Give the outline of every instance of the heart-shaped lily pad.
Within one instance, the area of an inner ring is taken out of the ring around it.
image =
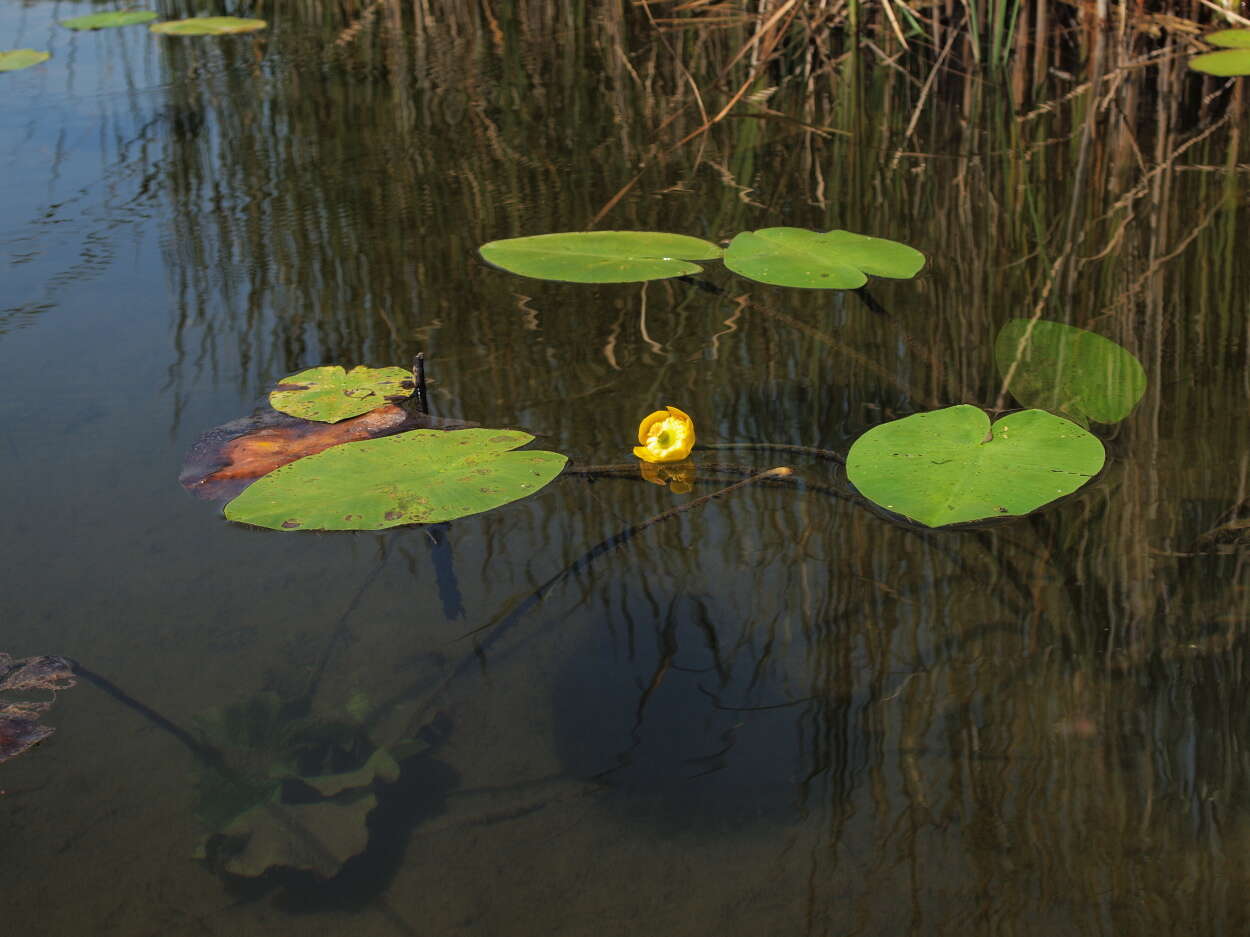
[[[1250,75],[1250,48],[1233,48],[1196,55],[1189,60],[1189,67],[1194,70],[1219,77],[1230,77]]]
[[[358,366],[347,372],[342,366],[335,365],[313,368],[284,378],[269,395],[270,404],[275,410],[305,419],[332,423],[365,413],[393,400],[406,398],[413,393],[414,385],[411,372],[399,367],[372,368]]]
[[[9,71],[14,71],[30,67],[46,61],[51,57],[51,53],[30,49],[15,49],[17,50],[0,51],[0,72]]]
[[[343,444],[288,464],[257,480],[224,508],[227,519],[278,530],[375,530],[406,524],[439,522],[487,511],[535,493],[558,475],[568,459],[562,454],[538,450],[511,451],[534,438],[518,430],[472,429],[454,431],[417,430],[389,437]]]
[[[94,30],[108,28],[113,28],[150,22],[156,19],[158,14],[152,11],[136,10],[126,10],[92,14],[61,21],[60,25],[75,30]]]
[[[1136,357],[1121,345],[1095,333],[1053,321],[1017,318],[1008,321],[1000,331],[995,344],[995,358],[1001,375],[1010,378],[1008,390],[1024,406],[1049,410],[1069,416],[1079,423],[1094,421],[1112,423],[1124,419],[1141,399],[1147,384],[1145,371]]]
[[[744,277],[772,285],[806,288],[839,289],[856,289],[866,284],[868,275],[896,278],[911,278],[924,266],[925,258],[921,252],[899,242],[838,230],[823,233],[800,228],[776,227],[739,233],[731,242],[724,255],[724,263],[730,269]]]
[[[478,251],[486,261],[507,271],[534,278],[581,283],[613,283],[646,281],[698,273],[703,268],[689,261],[717,259],[723,250],[715,244],[695,237],[659,232],[628,231],[558,233],[494,241],[483,245]]]
[[[1076,424],[1041,410],[1025,410],[1001,418],[991,426],[987,414],[977,407],[961,405],[898,419],[867,431],[851,446],[846,465],[848,477],[864,496],[889,510],[933,527],[1028,513],[1081,487],[1102,468],[1106,454],[1101,442]]]
[[[252,32],[266,28],[267,22],[260,19],[244,18],[229,16],[216,16],[214,17],[201,17],[157,23],[150,27],[151,32],[166,35],[222,35]]]

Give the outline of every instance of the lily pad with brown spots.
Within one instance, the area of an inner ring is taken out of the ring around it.
[[[534,440],[531,435],[519,431],[481,428],[454,431],[416,430],[389,437],[339,445],[280,468],[258,480],[225,507],[225,516],[230,520],[276,530],[377,530],[401,525],[447,521],[487,511],[531,495],[553,480],[563,469],[568,457],[555,452],[516,449]]]
[[[411,372],[399,367],[372,368],[358,366],[347,372],[342,366],[334,365],[314,368],[284,378],[269,395],[270,404],[277,410],[304,419],[333,423],[365,413],[389,402],[406,398],[412,394],[415,387]]]

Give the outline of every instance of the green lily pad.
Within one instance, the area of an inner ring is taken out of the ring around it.
[[[1237,28],[1218,31],[1199,37],[1204,41],[1216,46],[1227,48],[1250,48],[1250,29]]]
[[[252,32],[266,28],[268,24],[265,20],[228,16],[200,17],[152,24],[150,32],[166,35],[222,35]]]
[[[29,49],[15,49],[17,50],[0,51],[0,72],[9,71],[14,71],[30,67],[46,61],[51,57],[51,53]]]
[[[1025,410],[1001,418],[991,426],[987,413],[974,406],[960,405],[891,421],[867,431],[851,446],[846,465],[848,478],[865,497],[885,508],[932,527],[1028,513],[1081,487],[1102,468],[1106,452],[1098,439],[1074,423],[1041,410]]]
[[[1196,55],[1189,62],[1189,67],[1194,70],[1220,77],[1230,77],[1250,75],[1250,48],[1236,48]]]
[[[718,259],[723,253],[719,246],[696,237],[658,232],[624,231],[558,233],[493,241],[481,246],[479,252],[487,262],[510,272],[534,278],[581,283],[615,283],[654,280],[698,273],[703,268],[689,261]]]
[[[741,233],[734,237],[724,255],[724,263],[732,271],[750,279],[773,285],[806,288],[835,289],[856,289],[866,284],[868,275],[896,278],[911,278],[924,266],[925,258],[921,252],[899,242],[838,230],[823,233],[799,228],[776,227]]]
[[[140,10],[126,10],[124,11],[104,12],[83,16],[61,21],[60,25],[75,30],[94,30],[106,28],[113,28],[151,22],[159,16],[156,12]]]
[[[533,440],[531,435],[518,431],[491,429],[472,429],[453,431],[417,430],[388,437],[342,444],[283,466],[256,481],[224,508],[229,520],[280,530],[377,530],[405,524],[441,522],[487,511],[535,493],[558,475],[568,459],[562,454],[538,450],[510,451]]]
[[[333,423],[368,412],[393,400],[406,398],[414,392],[412,373],[398,366],[375,369],[358,366],[347,372],[342,366],[334,365],[314,368],[283,378],[269,396],[269,402],[274,409],[292,416],[320,422]]]
[[[1113,424],[1127,417],[1144,394],[1147,380],[1143,367],[1135,356],[1116,342],[1089,331],[1047,320],[1018,319],[1009,320],[1000,331],[995,344],[995,356],[1000,375],[1010,375],[1009,392],[1025,407],[1044,409],[1067,416],[1082,425],[1091,420]]]

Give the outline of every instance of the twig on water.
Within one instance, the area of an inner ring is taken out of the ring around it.
[[[428,389],[426,382],[424,353],[419,351],[414,358],[412,368],[414,384],[414,399],[422,414],[429,415]]]

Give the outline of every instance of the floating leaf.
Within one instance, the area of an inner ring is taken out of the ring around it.
[[[838,230],[823,233],[799,228],[776,227],[741,233],[734,237],[724,255],[725,266],[742,276],[768,284],[803,288],[854,289],[865,285],[868,275],[896,278],[911,278],[924,266],[925,258],[922,253],[902,243]]]
[[[0,693],[18,693],[23,695],[19,699],[0,695],[0,763],[26,751],[45,739],[54,732],[53,728],[40,724],[40,718],[52,705],[52,700],[32,700],[24,696],[30,692],[43,690],[55,693],[75,685],[72,663],[64,658],[50,656],[16,659],[5,653],[0,653]]]
[[[1250,75],[1250,48],[1236,48],[1196,55],[1189,62],[1189,68],[1219,77],[1232,77]]]
[[[960,405],[892,421],[869,430],[853,443],[847,459],[847,476],[865,497],[889,510],[933,527],[1028,513],[1081,487],[1102,468],[1106,456],[1101,441],[1073,423],[1041,410],[1025,410],[1001,418],[991,426],[988,416],[976,406]]]
[[[1001,375],[1010,378],[1008,390],[1022,405],[1068,415],[1081,424],[1091,420],[1107,423],[1118,422],[1129,414],[1144,394],[1147,381],[1143,366],[1134,355],[1117,343],[1095,333],[1053,321],[1018,319],[1009,320],[999,332],[995,345],[995,357]]]
[[[1199,37],[1204,41],[1216,46],[1227,48],[1250,48],[1250,29],[1237,28],[1218,31]]]
[[[60,25],[75,30],[93,30],[126,26],[150,22],[157,18],[157,13],[151,11],[137,10],[124,10],[126,11],[104,12],[83,16],[61,21]]]
[[[29,49],[15,49],[17,50],[0,51],[0,72],[9,71],[14,71],[30,67],[46,61],[51,57],[51,53]]]
[[[393,404],[386,404],[359,416],[331,424],[297,418],[266,407],[249,417],[229,422],[206,432],[193,445],[185,457],[179,483],[200,499],[223,501],[235,497],[253,481],[286,464],[340,444],[393,435],[417,428],[450,430],[474,427],[478,424],[415,413]]]
[[[201,17],[157,23],[150,26],[150,31],[165,35],[222,35],[252,32],[266,28],[267,24],[265,20],[225,16]]]
[[[418,430],[379,439],[343,444],[284,466],[258,480],[224,508],[227,519],[278,530],[376,530],[404,524],[440,522],[483,512],[533,494],[558,475],[568,459],[558,453],[532,450],[510,451],[534,438],[518,430],[470,429],[451,432]]]
[[[391,367],[376,369],[358,366],[349,372],[339,365],[314,368],[284,378],[269,395],[269,402],[276,410],[305,419],[332,423],[365,413],[389,401],[406,398],[412,394],[414,389],[412,374],[403,368]]]
[[[488,262],[507,271],[534,278],[583,283],[612,283],[646,281],[698,273],[703,268],[688,261],[717,259],[724,253],[718,245],[695,237],[659,232],[604,231],[556,233],[488,242],[480,248],[481,256]]]

